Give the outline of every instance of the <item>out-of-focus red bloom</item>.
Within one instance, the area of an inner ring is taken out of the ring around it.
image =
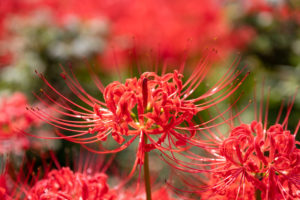
[[[110,30],[108,37],[108,45],[103,55],[99,56],[99,59],[110,65],[116,62],[120,65],[124,64],[128,61],[133,61],[138,57],[150,54],[161,59],[167,59],[171,62],[177,63],[183,59],[186,55],[186,49],[191,57],[198,56],[207,47],[213,47],[217,49],[221,55],[226,55],[233,50],[248,43],[252,32],[248,29],[243,29],[243,35],[248,37],[240,37],[238,42],[231,43],[232,35],[236,35],[229,22],[226,17],[224,6],[218,1],[206,1],[190,0],[186,2],[179,0],[170,1],[166,0],[118,0],[114,1],[106,0],[99,1],[93,0],[86,0],[84,4],[77,0],[67,0],[63,1],[51,0],[40,0],[36,1],[26,1],[20,7],[24,10],[22,14],[33,12],[40,10],[48,10],[55,19],[56,24],[64,24],[69,23],[71,18],[77,18],[81,21],[90,20],[107,20]],[[13,9],[5,9],[13,15],[19,15],[19,13]],[[6,21],[9,21],[9,17],[5,17]],[[249,31],[248,35],[245,31]]]
[[[9,17],[14,14],[23,14],[31,7],[28,7],[27,2],[28,4],[28,0],[22,0],[24,1],[16,0],[2,0],[0,6],[0,39],[4,31],[4,26],[5,20]]]
[[[218,1],[202,1],[192,0],[185,2],[178,0],[173,1],[163,0],[154,0],[156,1],[147,0],[137,1],[120,0],[110,4],[104,11],[112,22],[111,25],[112,36],[110,38],[110,44],[105,55],[105,61],[111,62],[117,60],[121,65],[124,60],[128,59],[128,55],[135,59],[141,55],[148,54],[153,55],[162,59],[168,59],[172,62],[177,63],[185,56],[186,50],[191,58],[200,55],[206,47],[213,47],[217,49],[222,58],[238,48],[235,44],[230,42],[231,36],[235,33],[226,17],[224,6]],[[241,46],[249,42],[248,38],[241,37],[239,42]],[[218,61],[218,57],[212,58]]]
[[[172,73],[163,73],[161,76],[154,72],[145,72],[138,78],[127,79],[124,84],[116,81],[104,88],[98,78],[94,74],[95,84],[103,94],[104,101],[103,102],[89,95],[82,87],[74,75],[72,76],[63,71],[62,76],[71,90],[88,108],[78,104],[62,95],[47,81],[43,75],[39,74],[40,77],[53,92],[42,90],[41,95],[47,98],[44,99],[36,95],[46,106],[53,103],[58,107],[54,108],[56,112],[72,118],[68,119],[62,119],[52,116],[40,109],[31,108],[29,110],[43,120],[60,129],[70,131],[72,135],[62,135],[58,138],[66,139],[81,144],[85,147],[94,152],[101,153],[113,153],[121,151],[125,149],[137,139],[139,140],[134,169],[138,165],[142,165],[144,161],[144,153],[156,149],[162,152],[166,151],[175,152],[182,151],[189,147],[189,143],[193,138],[196,131],[201,125],[194,125],[193,118],[198,112],[205,110],[217,104],[225,99],[233,93],[240,85],[247,75],[242,78],[241,83],[237,78],[242,72],[228,71],[213,87],[202,94],[195,95],[195,92],[210,69],[203,60],[198,66],[186,82],[182,81],[183,75],[176,70]],[[99,142],[103,143],[107,140],[112,138],[120,146],[112,150],[107,149],[100,145],[97,150],[90,148],[88,144]],[[145,144],[144,140],[146,137],[150,144]],[[56,101],[58,96],[63,101]]]
[[[2,97],[0,100],[0,153],[15,151],[19,151],[24,148],[28,148],[29,142],[27,138],[23,135],[20,135],[16,129],[17,128],[24,131],[34,125],[38,125],[39,121],[31,113],[27,112],[26,107],[28,104],[27,99],[22,93],[18,92],[9,97]]]
[[[117,58],[119,62],[130,59],[130,56],[137,56],[147,54],[151,51],[156,56],[162,59],[169,59],[175,61],[179,61],[186,55],[184,50],[188,50],[190,56],[196,56],[207,47],[215,47],[221,55],[226,54],[236,48],[235,44],[228,42],[230,37],[234,32],[226,18],[223,5],[217,1],[202,1],[192,0],[185,2],[178,0],[171,1],[165,0],[119,0],[115,1],[105,0],[100,1],[88,0],[83,4],[79,1],[75,0],[57,1],[41,0],[28,3],[32,11],[48,9],[55,17],[58,24],[67,23],[70,18],[75,17],[82,20],[99,19],[107,19],[110,25],[109,45],[104,56],[106,62],[113,63]],[[239,43],[247,43],[248,39]],[[133,52],[129,55],[128,51]]]
[[[183,54],[183,50],[187,49],[191,56],[196,55],[203,50],[203,47],[216,47],[221,53],[224,49],[220,46],[230,32],[230,29],[221,6],[217,1],[205,1],[201,2],[193,0],[186,2],[176,0],[171,2],[162,0],[149,1],[151,0],[133,1],[121,0],[114,4],[118,9],[119,13],[114,12],[115,8],[110,6],[107,14],[112,20],[112,32],[113,36],[111,41],[113,46],[118,46],[124,49],[130,49],[135,48],[136,52],[146,53],[152,48],[160,57],[165,58],[178,59]]]
[[[9,22],[8,18],[9,19],[12,15],[16,15],[16,14],[20,15],[24,15],[29,8],[27,5],[27,0],[22,1],[18,0],[2,0],[0,4],[0,46],[3,45],[1,40],[9,39],[10,35],[6,29],[6,26]],[[11,62],[12,56],[12,52],[7,52],[0,48],[0,67],[7,64]]]
[[[251,1],[246,1],[246,3],[244,3],[245,14],[257,14],[264,13],[270,15],[270,16],[275,18],[280,21],[284,21],[292,19],[297,19],[297,13],[299,13],[299,7],[295,6],[293,6],[285,1],[278,1],[277,3],[273,2],[270,2],[266,0],[249,0]]]
[[[107,1],[100,1],[90,0],[86,1],[84,5],[80,2],[75,0],[70,0],[65,2],[57,1],[55,4],[50,1],[41,1],[41,4],[50,6],[55,9],[54,12],[63,17],[72,15],[87,19],[101,17],[105,17],[111,20],[112,38],[114,42],[118,41],[124,44],[132,43],[132,37],[135,37],[140,43],[140,48],[148,50],[159,46],[159,50],[164,55],[178,54],[187,47],[194,52],[205,45],[211,44],[217,38],[222,38],[230,31],[227,23],[225,19],[221,4],[216,1],[209,1],[201,2],[194,0],[184,2],[177,0],[171,2],[164,0],[157,0],[153,1],[145,0],[139,1],[135,0],[131,1],[127,0]],[[193,42],[187,42],[190,38]],[[128,44],[132,47],[133,44]]]
[[[238,28],[237,28],[231,32],[231,33],[228,37],[228,46],[233,46],[238,49],[241,50],[245,49],[250,42],[251,42],[254,37],[255,39],[256,34],[255,30],[249,26],[243,26]]]
[[[85,174],[79,173],[75,173],[68,168],[69,167],[65,167],[58,170],[53,170],[49,173],[45,179],[39,181],[28,191],[26,195],[26,199],[38,200],[39,199],[72,199],[77,200],[84,199],[88,200],[92,199],[96,199],[111,200],[115,198],[109,193],[109,188],[107,184],[107,176],[102,173],[97,173],[92,176]]]
[[[0,54],[0,67],[4,66],[8,64],[12,61],[12,54],[9,52],[5,52],[2,54]]]
[[[273,8],[270,3],[269,3],[265,0],[250,0],[242,2],[243,5],[242,5],[246,12],[252,13],[253,12],[270,12],[274,9]]]

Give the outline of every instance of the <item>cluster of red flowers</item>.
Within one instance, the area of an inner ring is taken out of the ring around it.
[[[44,105],[61,114],[75,119],[74,120],[59,118],[50,114],[42,109],[31,107],[29,111],[50,124],[65,131],[71,131],[75,135],[64,135],[58,131],[58,137],[75,142],[96,153],[115,153],[123,150],[139,138],[138,148],[134,166],[128,178],[132,177],[137,165],[144,165],[145,153],[154,150],[162,151],[161,157],[175,168],[188,172],[205,174],[209,179],[193,185],[185,180],[187,186],[192,188],[196,186],[202,192],[201,196],[214,199],[222,198],[251,199],[256,195],[264,199],[292,199],[299,198],[300,152],[296,147],[296,137],[300,124],[297,126],[294,135],[287,130],[287,123],[293,102],[289,106],[288,111],[283,123],[279,124],[277,119],[276,124],[267,129],[267,115],[264,124],[261,117],[249,124],[241,124],[235,127],[231,124],[231,131],[227,137],[218,131],[213,131],[220,125],[213,122],[219,117],[197,124],[194,117],[202,111],[215,106],[235,92],[247,75],[241,81],[236,81],[242,72],[228,71],[211,89],[197,97],[192,96],[208,72],[207,64],[203,61],[195,70],[190,78],[183,82],[183,75],[176,70],[172,73],[164,73],[160,76],[153,72],[144,72],[139,79],[135,78],[127,79],[124,84],[116,81],[104,87],[97,77],[93,74],[94,81],[103,95],[104,102],[98,100],[87,93],[76,78],[74,74],[70,75],[63,69],[62,77],[73,93],[81,100],[91,108],[89,109],[64,96],[53,87],[42,74],[37,73],[51,90],[41,90],[41,96],[36,95]],[[27,192],[28,199],[49,198],[79,198],[88,199],[92,197],[112,199],[116,198],[106,183],[106,175],[102,174],[89,175],[80,173],[74,173],[67,168],[63,168],[49,173],[46,179],[40,181]],[[121,146],[113,150],[107,149],[100,145],[98,150],[90,148],[87,144],[99,142],[103,143],[108,140],[109,136]],[[211,155],[208,156],[195,154],[189,149],[193,147],[201,148]],[[28,117],[20,121],[25,121],[24,130],[34,121],[31,114],[27,113]],[[191,163],[180,159],[174,153],[184,156],[187,151],[186,159],[192,159]],[[235,118],[224,119],[224,113],[228,112],[229,108],[224,112],[219,114],[224,120],[223,124]],[[50,103],[54,103],[56,107],[49,107]],[[6,105],[5,110],[11,108]],[[10,111],[5,113],[18,113]],[[14,115],[14,120],[19,119]],[[203,101],[209,97],[209,101]],[[122,197],[129,195],[124,193]],[[13,109],[18,109],[15,105]],[[204,134],[205,130],[209,134]],[[57,101],[58,97],[62,99]]]
[[[150,49],[154,55],[164,59],[169,59],[175,61],[180,61],[185,55],[185,49],[188,49],[190,57],[193,57],[202,52],[203,47],[217,47],[220,54],[224,55],[237,48],[241,48],[251,40],[254,36],[253,31],[248,28],[244,28],[237,30],[233,30],[230,24],[226,19],[224,10],[221,3],[217,1],[207,1],[201,2],[201,7],[198,0],[192,0],[185,2],[178,0],[170,2],[165,0],[159,0],[151,1],[147,0],[137,1],[120,0],[116,1],[102,1],[88,0],[83,4],[79,1],[70,0],[64,1],[50,1],[46,0],[32,1],[9,1],[5,0],[4,6],[0,7],[3,11],[3,18],[0,22],[0,28],[5,34],[5,20],[7,24],[12,15],[29,16],[28,14],[41,10],[48,10],[53,16],[58,25],[69,23],[72,18],[77,18],[84,21],[89,20],[107,20],[110,28],[110,33],[107,41],[108,45],[104,54],[99,57],[103,61],[111,64],[115,62],[116,53],[119,64],[126,62],[130,56],[127,51],[132,51],[140,55],[148,54]],[[4,39],[8,39],[10,34],[6,34]],[[3,57],[8,59],[8,55],[4,54]],[[235,37],[239,37],[238,41]]]

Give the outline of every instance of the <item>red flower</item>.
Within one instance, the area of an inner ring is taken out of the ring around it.
[[[206,46],[210,46],[219,47],[220,52],[224,53],[227,48],[222,47],[222,43],[230,32],[229,26],[224,15],[224,11],[221,5],[215,1],[202,1],[192,0],[185,2],[178,0],[171,1],[159,0],[152,1],[146,0],[139,1],[135,0],[131,1],[123,0],[112,3],[105,12],[112,22],[112,31],[111,44],[125,50],[135,49],[137,53],[145,53],[150,49],[154,50],[154,55],[158,55],[165,59],[169,58],[175,60],[179,58],[184,54],[183,50],[187,49],[190,55],[195,56]]]
[[[199,164],[192,163],[193,166],[204,166],[197,171],[208,173],[213,179],[207,182],[208,186],[199,186],[202,190],[206,191],[205,195],[210,195],[213,193],[226,195],[234,193],[234,198],[241,199],[246,199],[248,195],[248,188],[251,187],[261,192],[261,199],[296,199],[300,198],[299,188],[300,190],[300,150],[296,148],[296,144],[300,144],[296,140],[296,134],[300,126],[300,120],[293,135],[287,128],[287,123],[293,102],[288,107],[287,115],[281,125],[278,121],[267,129],[267,114],[264,122],[262,122],[262,114],[260,114],[258,121],[254,120],[249,124],[242,124],[236,127],[232,127],[229,135],[226,139],[221,135],[216,134],[212,129],[201,142],[206,151],[210,153],[210,157],[201,156],[197,156],[193,159],[203,162]]]
[[[109,188],[107,184],[107,176],[102,173],[97,173],[92,176],[85,174],[79,173],[75,173],[67,167],[57,170],[53,170],[48,174],[46,178],[37,182],[26,194],[26,199],[36,200],[41,199],[70,199],[78,200],[83,199],[87,200],[91,199],[96,199],[111,200],[115,198],[109,192]]]
[[[86,104],[89,106],[89,109],[82,106],[67,98],[60,93],[52,86],[47,81],[43,75],[39,75],[55,94],[62,98],[64,102],[54,100],[58,98],[42,90],[45,100],[37,96],[47,107],[52,102],[61,109],[54,109],[61,114],[73,118],[73,120],[60,119],[52,116],[40,109],[29,109],[35,114],[52,125],[63,130],[73,132],[70,136],[62,135],[58,138],[63,138],[81,144],[85,147],[94,152],[101,153],[114,153],[124,150],[139,137],[139,142],[134,169],[138,164],[142,165],[144,161],[144,153],[152,150],[157,149],[163,152],[166,151],[176,152],[185,150],[194,136],[196,129],[200,126],[195,126],[192,119],[199,112],[215,105],[224,100],[236,90],[241,83],[235,79],[242,73],[229,72],[211,89],[197,97],[191,97],[208,72],[208,67],[202,62],[185,83],[182,81],[183,75],[176,70],[172,73],[163,74],[160,76],[153,72],[144,72],[139,79],[135,78],[127,79],[124,84],[117,81],[110,84],[105,88],[94,75],[96,85],[103,94],[104,102],[103,102],[86,93],[76,78],[69,75],[64,71],[62,76],[73,93]],[[110,135],[120,146],[112,150],[106,149],[101,145],[98,150],[91,149],[87,144],[98,142],[105,142]],[[150,143],[143,142],[146,138]],[[247,75],[240,81],[242,82]],[[212,99],[205,101],[208,98]]]

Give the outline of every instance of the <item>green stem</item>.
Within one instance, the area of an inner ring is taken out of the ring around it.
[[[150,178],[149,165],[148,152],[144,152],[144,165],[143,163],[144,171],[144,178],[146,194],[146,200],[150,200],[152,199],[151,196],[151,185]],[[145,134],[144,135],[144,144],[147,144],[147,138]]]
[[[258,200],[261,200],[261,192],[258,188],[255,192],[255,196],[256,198],[254,199]]]

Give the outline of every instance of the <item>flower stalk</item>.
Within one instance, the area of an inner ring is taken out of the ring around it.
[[[257,189],[255,193],[255,199],[257,200],[261,200],[261,190]]]
[[[151,200],[152,199],[151,194],[151,185],[150,176],[149,165],[148,152],[145,152],[144,155],[144,166],[143,164],[144,170],[144,181],[145,185],[146,197],[147,200]],[[144,135],[144,143],[146,146],[147,142],[147,138],[145,134]]]
[[[144,153],[144,165],[143,163],[144,171],[144,181],[145,185],[146,197],[147,200],[151,200],[152,199],[151,194],[151,183],[150,179],[149,162],[148,153],[146,150]],[[145,112],[147,108],[148,98],[148,79],[144,77],[142,85],[143,103],[144,112]],[[144,146],[147,146],[147,137],[145,133],[142,134],[144,134],[143,137]]]

